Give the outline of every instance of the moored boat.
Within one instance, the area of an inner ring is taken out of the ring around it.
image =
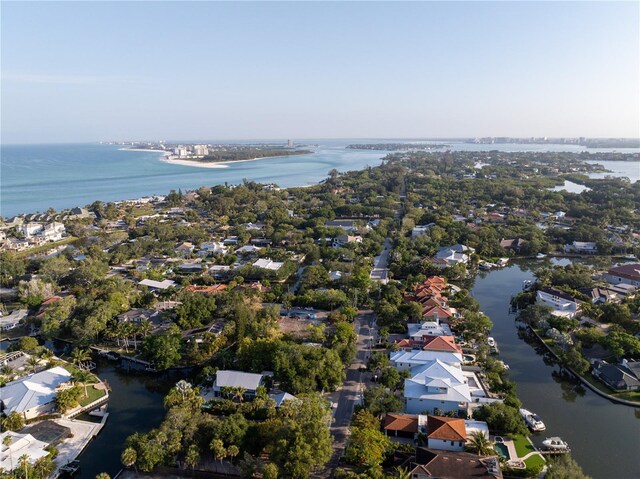
[[[521,415],[530,429],[534,431],[543,431],[547,428],[544,423],[540,417],[536,414],[523,408],[519,410]]]
[[[545,439],[542,443],[545,448],[549,450],[556,451],[568,451],[569,449],[568,444],[559,437],[552,437]]]

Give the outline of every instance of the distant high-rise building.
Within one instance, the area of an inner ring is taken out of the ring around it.
[[[291,139],[290,138],[287,142],[287,148],[294,148],[294,141]]]
[[[194,148],[194,152],[196,156],[207,156],[208,154],[208,149],[206,145],[195,145]]]

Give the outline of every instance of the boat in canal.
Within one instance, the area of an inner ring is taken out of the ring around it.
[[[569,448],[568,444],[559,437],[552,437],[545,439],[542,443],[545,448],[550,451],[564,452],[568,452]]]
[[[521,408],[519,411],[521,415],[530,429],[534,431],[543,431],[547,428],[544,423],[540,417],[536,414],[529,411],[527,409]]]

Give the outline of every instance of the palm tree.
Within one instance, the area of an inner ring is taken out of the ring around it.
[[[401,467],[396,467],[395,470],[394,479],[411,479],[411,471],[408,469],[404,467],[400,466]]]
[[[36,357],[34,356],[30,356],[27,360],[27,365],[32,368],[33,373],[37,373],[37,367],[39,366],[40,360]]]
[[[95,479],[111,479],[110,475],[107,473],[103,472],[98,474],[95,476]]]
[[[144,338],[145,338],[150,335],[154,328],[153,324],[148,320],[143,320],[138,326],[138,334]]]
[[[24,454],[19,457],[19,466],[24,467],[25,479],[28,479],[29,465],[30,467],[29,459],[30,459],[28,455]]]
[[[221,396],[227,399],[228,399],[232,396],[233,392],[233,387],[229,386],[223,386],[220,388],[220,392]]]
[[[73,377],[73,381],[80,384],[84,387],[85,394],[85,398],[89,397],[88,396],[87,387],[87,383],[93,379],[93,375],[87,371],[81,369],[74,373]]]
[[[86,349],[84,349],[77,347],[71,352],[70,358],[72,363],[79,366],[82,363],[91,359],[91,353]]]
[[[191,444],[188,448],[185,458],[184,463],[186,467],[191,467],[193,472],[195,470],[195,466],[199,463],[200,457],[199,451],[197,445]]]
[[[137,453],[135,449],[128,447],[122,452],[121,457],[121,462],[125,467],[129,467],[134,466],[137,474],[137,467],[135,467],[137,460]]]
[[[485,456],[493,454],[495,452],[491,443],[484,433],[480,431],[474,431],[469,436],[465,447],[468,451],[473,452],[481,456]]]
[[[239,453],[240,452],[238,446],[231,444],[227,449],[227,453],[228,457],[230,457],[232,461]]]
[[[244,395],[246,391],[246,388],[240,387],[233,387],[232,393],[234,397],[234,399],[236,399],[240,402],[242,402],[244,398]]]
[[[224,449],[224,444],[222,440],[218,439],[213,439],[210,444],[210,448],[212,452],[215,459],[222,461],[227,456],[227,452],[225,448]]]

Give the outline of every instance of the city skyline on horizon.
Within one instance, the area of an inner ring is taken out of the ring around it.
[[[220,138],[224,141],[287,138],[326,139],[443,139],[496,137],[535,138],[638,138],[640,134],[640,5],[635,2],[594,3],[406,2],[257,2],[67,3],[63,2],[25,3],[4,2],[2,21],[2,144],[99,142],[133,138]]]

